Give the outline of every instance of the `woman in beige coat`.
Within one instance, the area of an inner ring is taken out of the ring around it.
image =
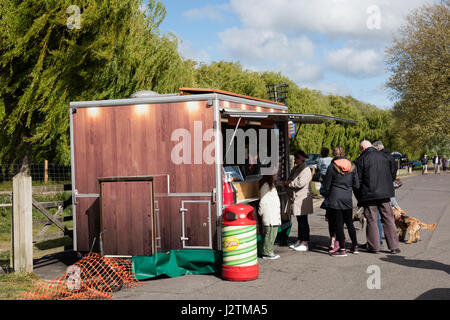
[[[311,184],[312,176],[311,169],[307,167],[305,162],[308,157],[302,150],[298,150],[294,155],[296,165],[293,169],[288,179],[284,184],[288,189],[289,197],[290,195],[289,208],[291,214],[297,216],[298,226],[298,241],[289,247],[297,251],[308,251],[308,247],[310,236],[310,230],[308,220],[308,214],[313,213],[313,206]]]

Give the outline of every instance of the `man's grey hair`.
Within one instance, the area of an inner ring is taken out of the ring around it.
[[[379,150],[385,149],[384,148],[384,146],[382,142],[381,141],[377,141],[372,144],[373,146],[374,147]]]
[[[367,140],[363,140],[360,144],[360,148],[359,146],[361,152],[362,152],[366,149],[370,147],[372,147],[372,146],[371,142]]]

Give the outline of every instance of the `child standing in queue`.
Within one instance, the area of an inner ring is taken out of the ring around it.
[[[263,245],[262,258],[273,260],[280,258],[280,256],[274,253],[274,245],[279,226],[281,225],[281,220],[280,201],[275,184],[276,179],[276,175],[264,175],[259,183],[260,197],[259,208],[258,212],[262,219],[264,231],[263,232]]]

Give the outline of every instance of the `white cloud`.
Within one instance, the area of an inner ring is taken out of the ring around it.
[[[359,76],[373,76],[382,74],[384,71],[382,58],[382,54],[378,53],[375,49],[364,49],[360,50],[353,48],[345,47],[340,49],[331,51],[326,54],[326,60],[331,69],[347,74]]]
[[[251,28],[241,29],[233,27],[218,34],[221,41],[218,49],[233,59],[237,59],[245,63],[251,63],[255,61],[276,61],[291,60],[301,58],[311,58],[314,54],[314,45],[306,36],[290,39],[285,34],[267,30],[259,30]]]
[[[399,0],[393,1],[385,0],[278,0],[231,0],[231,7],[238,15],[245,26],[265,30],[287,31],[299,34],[307,32],[316,32],[332,36],[344,36],[389,39],[392,33],[396,31],[403,21],[403,17],[408,14],[410,9],[415,8],[427,2],[427,0]],[[379,22],[379,28],[374,27],[374,22]],[[376,7],[380,10],[372,10]]]
[[[199,50],[195,48],[194,47],[190,41],[187,41],[179,39],[179,45],[178,50],[181,56],[186,59],[190,59],[198,62],[207,64],[211,62],[210,56],[209,55],[206,50],[202,49],[203,50]]]
[[[333,82],[324,82],[315,81],[311,82],[308,82],[301,84],[298,85],[303,88],[307,88],[313,90],[318,90],[322,92],[323,94],[328,95],[330,94],[343,96],[352,95],[352,92],[350,88],[345,85],[341,83]]]
[[[220,5],[216,6],[210,5],[205,6],[207,7],[199,8],[195,8],[188,10],[183,13],[183,16],[189,20],[196,20],[207,19],[218,22],[222,22],[224,21],[223,12],[224,10],[228,10],[229,6],[227,5]]]
[[[301,86],[302,84],[307,83],[314,82],[323,79],[323,72],[321,67],[317,65],[308,63],[301,61],[296,61],[289,63],[283,63],[279,65],[279,70],[282,74],[286,76],[291,80]]]

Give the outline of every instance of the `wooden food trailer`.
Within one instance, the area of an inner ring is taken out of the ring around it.
[[[272,155],[278,154],[278,180],[286,180],[289,170],[289,150],[288,123],[322,123],[326,121],[351,122],[355,121],[320,115],[290,113],[284,104],[213,89],[199,89],[181,88],[178,94],[158,94],[151,92],[139,93],[127,99],[77,102],[70,102],[70,125],[73,205],[74,219],[74,251],[98,251],[105,255],[120,256],[147,256],[173,249],[206,249],[221,250],[221,218],[223,211],[223,177],[232,176],[233,202],[257,206],[258,196],[258,182],[261,176],[261,163],[249,161],[249,153],[244,163],[232,161],[239,157],[235,152],[231,160],[225,161],[230,152],[236,151],[235,134],[239,130],[277,129],[278,150],[269,150]],[[246,150],[253,148],[244,141]],[[233,133],[231,140],[224,137]]]

